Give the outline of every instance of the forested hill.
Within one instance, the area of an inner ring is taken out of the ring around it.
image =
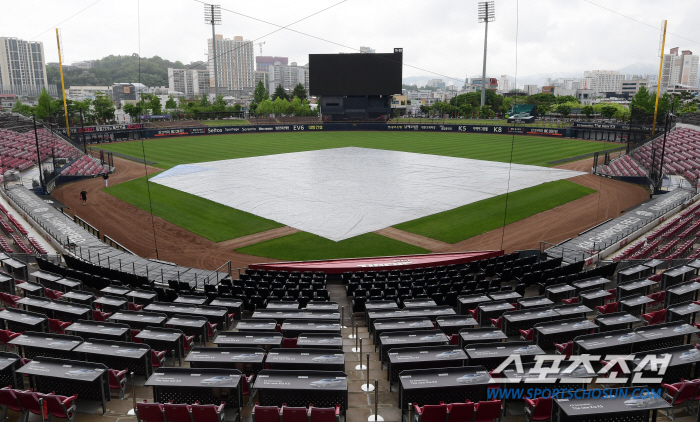
[[[93,67],[87,70],[70,68],[64,68],[64,79],[66,90],[71,86],[108,86],[118,82],[139,82],[150,87],[168,86],[167,68],[188,68],[192,65],[186,65],[179,61],[172,62],[156,56],[149,58],[140,58],[140,79],[139,75],[139,61],[137,53],[130,56],[117,56],[111,55],[95,61]],[[60,73],[58,68],[47,66],[48,84],[55,84],[60,88]],[[203,62],[196,68],[205,69]]]

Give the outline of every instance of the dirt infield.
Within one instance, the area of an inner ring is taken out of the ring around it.
[[[140,256],[148,258],[156,258],[153,226],[154,224],[158,249],[158,259],[176,263],[183,266],[213,270],[231,259],[233,268],[244,267],[253,262],[270,262],[276,260],[247,255],[234,252],[226,245],[220,245],[177,226],[158,217],[153,217],[153,225],[149,213],[101,191],[105,183],[100,176],[94,179],[68,184],[57,188],[51,195],[71,208],[67,211],[70,215],[77,214],[82,218],[105,234]],[[143,164],[115,157],[114,162],[116,172],[108,178],[111,186],[144,176],[145,169]],[[88,191],[88,203],[84,207],[78,196],[83,187]],[[148,174],[161,170],[148,166]]]
[[[607,219],[619,216],[620,212],[639,203],[648,198],[648,193],[643,187],[585,174],[569,180],[599,191],[594,194],[506,226],[503,248],[507,251],[538,248],[540,241],[555,243],[574,236],[592,226]],[[71,215],[75,213],[107,235],[139,255],[148,258],[156,258],[151,214],[101,191],[104,186],[102,177],[61,186],[51,194],[70,208],[67,212]],[[231,259],[233,268],[244,267],[251,263],[276,261],[273,259],[253,256],[234,252],[229,241],[218,244],[188,231],[157,217],[153,217],[158,248],[158,259],[173,262],[180,265],[213,270]],[[437,249],[435,240],[428,243],[435,252],[500,249],[502,230],[498,229],[453,245],[440,245]],[[109,178],[111,184],[119,184],[145,175],[144,165],[115,157],[116,173]],[[556,167],[565,169],[588,171],[592,164],[592,158]],[[425,247],[416,236],[406,235],[401,240]],[[83,187],[88,191],[88,204],[83,206],[78,196]],[[148,166],[148,174],[161,170]],[[390,237],[401,236],[400,232]]]

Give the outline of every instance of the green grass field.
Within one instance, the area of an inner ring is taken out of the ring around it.
[[[180,138],[161,138],[144,142],[147,160],[156,162],[155,166],[166,169],[185,163],[192,163],[350,146],[402,151],[504,162],[510,161],[511,145],[513,141],[513,163],[547,166],[549,161],[573,157],[605,149],[607,145],[601,142],[521,136],[447,133],[400,132],[291,132],[290,133],[223,135]],[[151,182],[150,186],[155,215],[211,240],[217,242],[281,227],[278,223],[175,190]],[[377,235],[365,235],[336,243],[304,232],[242,248],[241,252],[274,258],[296,260],[347,257],[381,256],[416,252],[416,247]],[[449,242],[459,241],[501,225],[503,213],[498,197],[484,206],[490,211],[480,211],[482,206],[460,208],[402,224],[399,228]],[[519,205],[511,193],[509,205],[509,221],[514,221],[572,200],[587,194],[579,189],[563,194],[561,190],[541,188],[535,201]],[[149,212],[148,196],[144,177],[108,188],[104,191]],[[131,156],[141,157],[141,141],[109,144],[105,149]]]
[[[234,119],[230,120],[205,120],[199,121],[203,124],[207,126],[225,126],[246,125],[250,125],[249,120],[239,119]]]
[[[213,241],[218,242],[280,227],[284,225],[269,220],[192,195],[187,194],[155,183],[149,183],[153,206],[153,214],[190,231]],[[108,193],[143,210],[150,212],[147,187],[145,176],[134,180],[104,189]]]
[[[599,142],[570,139],[554,139],[537,137],[484,134],[437,133],[415,132],[291,132],[287,133],[265,133],[174,138],[160,138],[144,142],[146,160],[156,162],[155,166],[167,169],[179,164],[202,162],[350,146],[400,151],[504,162],[510,162],[511,142],[515,139],[513,146],[513,163],[547,166],[549,161],[572,157],[606,149],[609,145]],[[136,157],[142,157],[141,141],[131,141],[105,145],[104,149]]]
[[[427,250],[373,233],[369,233],[341,241],[336,242],[305,232],[299,232],[293,234],[237,249],[238,252],[254,255],[286,260],[308,260],[346,258],[418,254],[429,253]]]
[[[503,226],[506,195],[501,195],[476,202],[444,212],[424,217],[394,226],[395,228],[445,242],[450,243],[455,243],[487,232]],[[572,201],[597,191],[565,180],[559,180],[535,186],[510,193],[508,199],[508,212],[506,216],[506,224],[512,223]]]

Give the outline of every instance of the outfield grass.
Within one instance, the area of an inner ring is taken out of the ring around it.
[[[373,233],[369,233],[341,241],[335,242],[319,236],[304,232],[299,232],[294,234],[285,236],[237,249],[236,251],[247,254],[292,261],[365,257],[417,254],[429,253],[428,250],[392,239]]]
[[[455,243],[487,232],[503,226],[506,195],[501,195],[453,209],[414,220],[394,226],[395,228],[427,237],[449,243]],[[506,218],[506,224],[512,223],[583,197],[597,191],[565,180],[559,180],[516,191],[509,194],[508,199],[508,210]]]
[[[200,120],[201,123],[207,126],[224,126],[245,125],[250,125],[249,120],[239,119],[233,119],[231,120]]]
[[[267,219],[213,202],[209,200],[185,193],[151,182],[149,186],[153,202],[153,214],[187,230],[202,236],[213,241],[218,242],[280,227],[284,225]],[[134,180],[104,189],[108,193],[145,211],[150,212],[146,179],[142,177]]]
[[[307,132],[239,134],[235,135],[216,135],[176,138],[162,138],[144,141],[146,160],[156,162],[157,167],[167,169],[179,164],[202,162],[350,146],[401,151],[503,162],[510,162],[511,143],[513,143],[513,163],[547,166],[549,161],[573,157],[606,149],[610,145],[600,142],[571,139],[485,134],[413,132]],[[142,157],[141,141],[130,141],[104,145],[104,149],[135,157]]]

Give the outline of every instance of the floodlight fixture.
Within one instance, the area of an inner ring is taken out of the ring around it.
[[[217,65],[216,42],[215,25],[221,25],[221,12],[220,5],[204,4],[205,18],[205,24],[211,24],[212,28],[212,54],[214,77],[215,100],[218,99],[218,72]]]
[[[495,6],[494,1],[478,2],[478,23],[485,23],[485,29],[484,52],[481,86],[481,106],[483,107],[485,104],[486,78],[486,68],[487,46],[488,23],[495,21]]]

